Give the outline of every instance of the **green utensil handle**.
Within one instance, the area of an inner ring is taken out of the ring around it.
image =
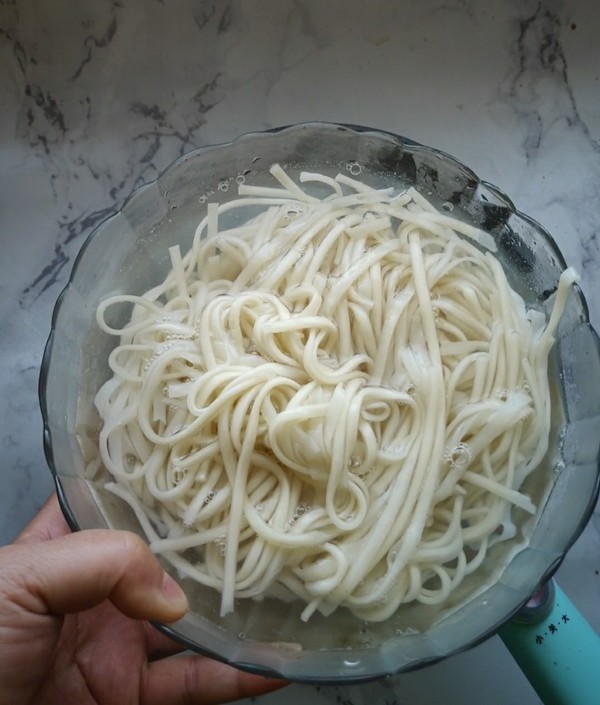
[[[600,638],[558,586],[554,584],[550,589],[549,604],[536,615],[537,606],[530,610],[526,608],[511,621],[500,629],[500,636],[523,672],[545,705],[598,705],[600,701]]]

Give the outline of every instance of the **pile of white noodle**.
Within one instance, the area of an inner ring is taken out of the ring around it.
[[[490,236],[436,211],[417,191],[377,190],[343,175],[301,174],[308,192],[276,165],[271,170],[278,187],[239,186],[239,198],[222,205],[209,204],[189,252],[182,258],[178,246],[170,249],[172,268],[163,283],[140,296],[118,295],[101,302],[96,315],[101,329],[121,337],[108,362],[114,375],[97,393],[96,404],[103,423],[99,438],[100,457],[87,468],[92,478],[102,465],[113,477],[106,487],[131,505],[155,550],[186,576],[222,592],[221,614],[232,612],[235,598],[301,598],[304,621],[317,609],[326,615],[343,605],[364,620],[384,620],[405,602],[439,603],[481,563],[491,543],[515,535],[510,515],[514,506],[534,514],[535,506],[518,488],[546,454],[550,424],[550,396],[546,362],[574,272],[570,268],[561,276],[551,321],[530,310],[510,287],[499,261],[471,241],[493,248]],[[218,229],[222,214],[260,205],[260,213],[240,226]],[[117,330],[105,321],[107,307],[132,303],[131,319]],[[315,186],[331,189],[322,199],[309,194]]]

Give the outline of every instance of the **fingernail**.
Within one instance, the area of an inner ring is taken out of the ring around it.
[[[182,613],[186,612],[188,608],[188,601],[186,596],[182,589],[172,577],[166,573],[164,573],[162,588],[163,594],[172,609]]]

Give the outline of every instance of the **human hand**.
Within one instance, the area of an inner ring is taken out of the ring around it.
[[[52,497],[38,515],[12,545],[0,548],[0,705],[209,705],[265,693],[283,686],[285,682],[248,674],[203,656],[173,656],[184,649],[143,620],[174,621],[182,617],[187,608],[187,600],[179,587],[163,570],[142,540],[128,532],[96,530],[71,534],[61,514],[56,497]]]

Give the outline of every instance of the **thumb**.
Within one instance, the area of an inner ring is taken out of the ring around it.
[[[45,542],[17,544],[0,549],[0,594],[17,608],[38,614],[62,615],[89,609],[108,599],[125,615],[134,618],[172,622],[182,617],[188,606],[184,593],[171,577],[166,574],[145,543],[134,534],[122,531],[87,530]]]

